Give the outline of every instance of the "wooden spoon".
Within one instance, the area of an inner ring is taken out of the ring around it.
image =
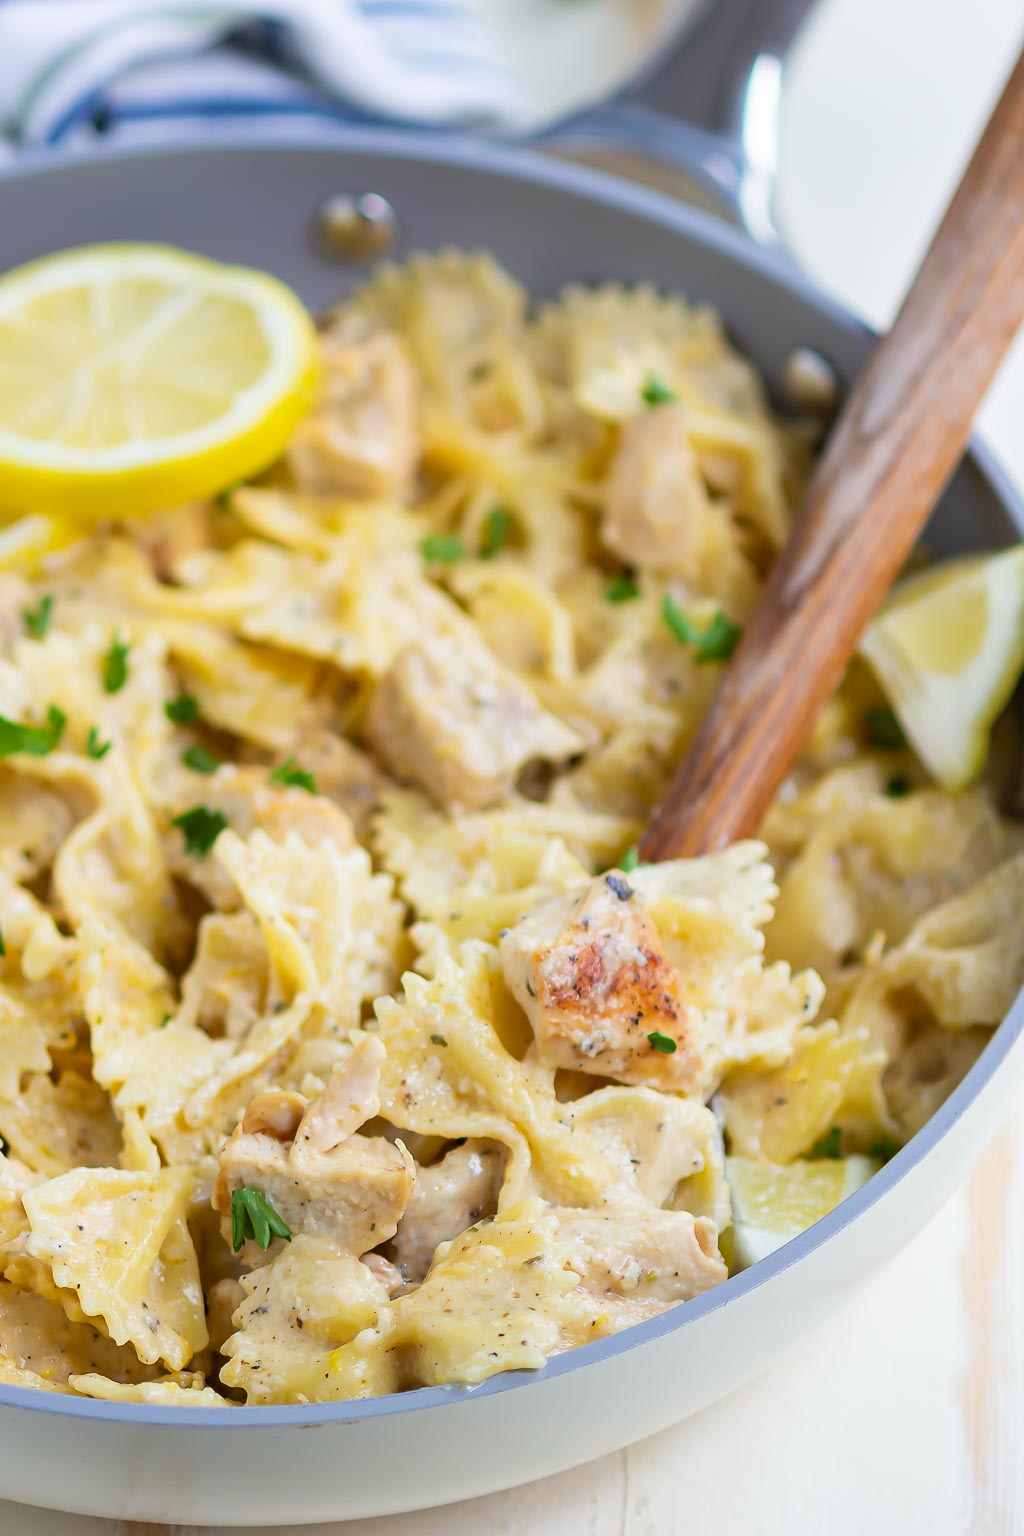
[[[639,848],[644,861],[705,854],[753,833],[809,735],[818,711],[837,686],[862,633],[900,570],[961,455],[976,408],[1024,317],[1024,58],[1022,54],[889,334],[881,341],[848,398],[808,488],[798,527],[767,581],[762,595],[700,731]],[[880,238],[878,229],[866,229],[865,240]]]

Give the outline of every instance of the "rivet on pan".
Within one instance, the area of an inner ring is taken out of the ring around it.
[[[340,193],[328,197],[321,206],[317,219],[317,233],[324,246],[339,259],[349,262],[366,261],[386,254],[393,244],[396,233],[396,218],[394,210],[386,198],[373,192],[360,195]]]
[[[834,368],[821,354],[809,347],[803,346],[794,349],[787,358],[782,371],[782,386],[790,403],[798,409],[818,416],[831,416],[837,409],[840,397],[839,383]]]

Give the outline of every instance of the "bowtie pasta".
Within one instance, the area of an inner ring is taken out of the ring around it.
[[[741,1264],[739,1189],[811,1189],[827,1162],[870,1171],[918,1129],[975,1060],[1024,976],[1024,848],[986,786],[950,797],[927,782],[865,666],[855,663],[758,839],[706,858],[645,867],[634,847],[702,713],[791,521],[814,446],[807,427],[780,422],[711,311],[645,290],[574,288],[540,308],[489,258],[448,253],[382,271],[322,328],[322,395],[280,464],[256,482],[135,525],[105,527],[28,575],[0,579],[0,1380],[47,1390],[171,1405],[299,1403],[360,1397],[523,1369],[701,1294]]]

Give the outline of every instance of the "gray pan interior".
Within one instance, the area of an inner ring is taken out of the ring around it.
[[[301,136],[258,133],[197,148],[108,153],[61,160],[24,160],[0,177],[0,270],[60,248],[95,240],[166,240],[213,256],[271,269],[297,288],[314,309],[329,305],[368,270],[343,266],[319,250],[315,237],[316,213],[325,198],[338,192],[384,194],[398,211],[399,237],[393,256],[450,245],[491,249],[537,295],[552,295],[568,281],[647,281],[718,306],[737,345],[754,359],[772,384],[794,345],[812,345],[832,361],[844,382],[856,375],[871,347],[871,333],[812,288],[786,259],[760,251],[716,220],[652,192],[582,169],[524,154],[447,139],[350,130]],[[762,1263],[694,1301],[622,1333],[555,1358],[543,1374],[570,1371],[676,1329],[741,1297],[827,1241],[926,1157],[997,1070],[1024,1026],[1024,1010],[1020,998],[973,1069],[932,1121],[884,1170],[834,1212]],[[940,553],[1002,545],[1024,532],[1024,508],[988,456],[975,449],[958,470],[928,531],[928,543]],[[301,1424],[408,1412],[461,1395],[462,1388],[435,1388],[366,1402],[245,1410],[248,1422]],[[178,1410],[104,1403],[0,1386],[0,1402],[47,1413],[179,1427],[185,1417]],[[190,1409],[188,1423],[238,1428],[236,1409]],[[483,1395],[529,1386],[532,1373],[507,1373],[474,1390]]]

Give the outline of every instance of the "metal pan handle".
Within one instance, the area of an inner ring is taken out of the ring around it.
[[[778,244],[780,239],[773,212],[779,111],[785,62],[794,38],[815,0],[713,0],[692,32],[620,99],[590,111],[560,126],[544,139],[545,147],[569,157],[595,161],[667,189],[709,208],[742,227],[762,244]]]

